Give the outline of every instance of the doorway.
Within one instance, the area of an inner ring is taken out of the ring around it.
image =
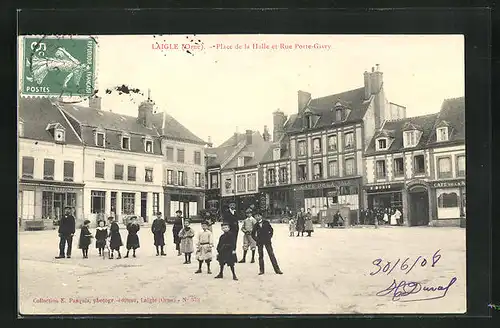
[[[141,210],[140,214],[144,221],[144,222],[148,222],[147,215],[147,193],[145,192],[141,192]]]
[[[409,193],[410,207],[410,216],[409,220],[410,226],[427,226],[429,223],[429,205],[428,194],[427,190],[419,190],[417,191],[413,191]]]

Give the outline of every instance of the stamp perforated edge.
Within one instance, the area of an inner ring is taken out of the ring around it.
[[[17,60],[18,58],[18,93],[20,97],[29,99],[34,98],[57,98],[61,99],[70,98],[78,98],[82,101],[91,97],[92,96],[78,96],[68,97],[62,96],[58,93],[42,94],[25,93],[23,87],[24,83],[23,79],[24,75],[24,42],[25,38],[52,39],[90,39],[94,40],[93,55],[93,65],[94,69],[93,84],[93,91],[98,90],[98,56],[99,52],[98,49],[99,45],[98,41],[98,37],[90,35],[73,35],[69,34],[63,35],[52,34],[48,35],[17,35],[18,47]]]

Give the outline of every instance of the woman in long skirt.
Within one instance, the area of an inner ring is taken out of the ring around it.
[[[140,230],[140,226],[137,222],[137,217],[132,217],[131,221],[127,226],[128,234],[126,244],[127,252],[124,258],[128,258],[130,249],[134,250],[133,251],[133,257],[136,257],[136,249],[140,247],[138,232]]]
[[[306,236],[311,237],[311,233],[314,231],[314,227],[313,227],[311,210],[308,207],[305,217],[304,231],[307,232],[308,235]]]
[[[123,244],[119,229],[119,227],[116,221],[113,217],[110,217],[109,219],[111,223],[110,226],[110,230],[109,234],[110,240],[110,248],[111,252],[110,259],[113,259],[114,255],[114,251],[117,251],[118,255],[117,259],[121,259],[120,247],[124,245]]]

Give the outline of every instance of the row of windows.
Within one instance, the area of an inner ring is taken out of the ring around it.
[[[437,168],[438,178],[451,178],[453,174],[452,171],[452,163],[450,157],[446,157],[438,159],[438,166]],[[425,174],[425,160],[424,155],[417,155],[413,157],[413,162],[414,174]],[[400,177],[404,176],[405,172],[404,166],[404,162],[403,158],[396,158],[393,160],[394,164],[394,177]],[[376,160],[376,177],[379,179],[387,177],[387,166],[385,160]],[[465,155],[461,155],[457,157],[457,177],[465,177]]]
[[[412,130],[410,131],[405,131],[403,137],[403,144],[405,148],[418,146],[417,145],[423,132],[416,130]],[[436,138],[438,142],[443,142],[449,140],[448,129],[447,127],[441,127],[436,129]],[[379,151],[386,150],[389,148],[389,144],[386,138],[380,138],[376,140],[376,150]]]
[[[334,152],[338,151],[338,137],[335,133],[335,135],[331,135],[327,137],[328,142],[327,147],[328,152]],[[354,149],[354,132],[349,132],[344,134],[344,149]],[[312,140],[313,144],[312,145],[312,154],[318,154],[322,153],[322,142],[321,137],[317,137]],[[303,140],[298,142],[298,156],[307,156],[307,144],[305,140]]]
[[[185,186],[188,184],[188,180],[186,172],[184,171],[167,170],[167,177],[166,181],[167,185],[174,185]],[[195,172],[194,175],[194,183],[195,187],[201,187],[202,185],[202,174],[199,172]]]
[[[351,176],[356,174],[355,162],[354,158],[348,158],[344,160],[344,176]],[[332,160],[328,162],[327,173],[327,177],[338,177],[340,176],[338,160]],[[322,163],[313,163],[313,172],[312,179],[314,180],[323,179],[323,172],[324,168]],[[297,176],[298,181],[304,181],[308,179],[307,165],[305,164],[298,165]]]
[[[106,191],[91,190],[91,213],[106,213]],[[139,214],[135,213],[136,197],[136,193],[121,192],[121,214],[128,215]],[[117,213],[117,192],[111,192],[110,199],[110,209],[112,213]],[[152,201],[153,213],[159,212],[159,201],[160,193],[152,193],[153,198]],[[141,193],[141,199],[147,199],[147,193]]]
[[[276,174],[276,169],[272,168],[268,169],[267,172],[266,180],[266,184],[274,184],[278,181],[280,183],[287,183],[288,181],[288,171],[287,167],[280,167],[278,171],[278,177]]]
[[[33,179],[35,174],[34,169],[34,158],[25,156],[26,157],[22,157],[22,178]],[[55,170],[55,159],[44,159],[43,174],[43,180],[54,180]],[[74,161],[64,161],[63,170],[63,177],[64,181],[74,181]]]
[[[250,174],[245,174],[237,175],[236,179],[237,191],[238,192],[252,191],[256,191],[256,173],[252,173]]]
[[[166,159],[169,161],[173,162],[174,160],[174,148],[169,146],[167,147],[166,148]],[[177,149],[177,159],[176,159],[178,163],[184,163],[185,161],[185,150],[183,149]],[[194,151],[193,156],[193,160],[194,164],[199,165],[201,165],[201,152],[199,151]]]
[[[131,165],[127,166],[127,177],[125,178],[124,174],[125,172],[123,164],[114,164],[114,180],[137,181],[137,170],[136,166]],[[95,178],[104,179],[105,177],[105,162],[101,161],[95,161]],[[145,168],[144,173],[144,182],[153,182],[153,168]]]

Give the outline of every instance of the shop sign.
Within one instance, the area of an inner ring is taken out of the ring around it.
[[[44,191],[50,191],[60,193],[74,193],[82,190],[82,188],[80,187],[73,187],[75,188],[68,187],[50,186],[41,186],[40,188]]]
[[[433,188],[439,188],[458,187],[465,187],[465,180],[461,180],[459,181],[444,181],[434,182],[431,184]]]
[[[402,189],[402,185],[400,184],[382,184],[378,185],[366,186],[366,190],[369,192],[373,192],[386,191],[393,190]]]
[[[357,186],[358,184],[358,180],[341,180],[339,181],[332,181],[320,183],[312,183],[301,185],[296,186],[294,190],[301,190],[320,189],[333,188],[337,188],[341,186]]]

